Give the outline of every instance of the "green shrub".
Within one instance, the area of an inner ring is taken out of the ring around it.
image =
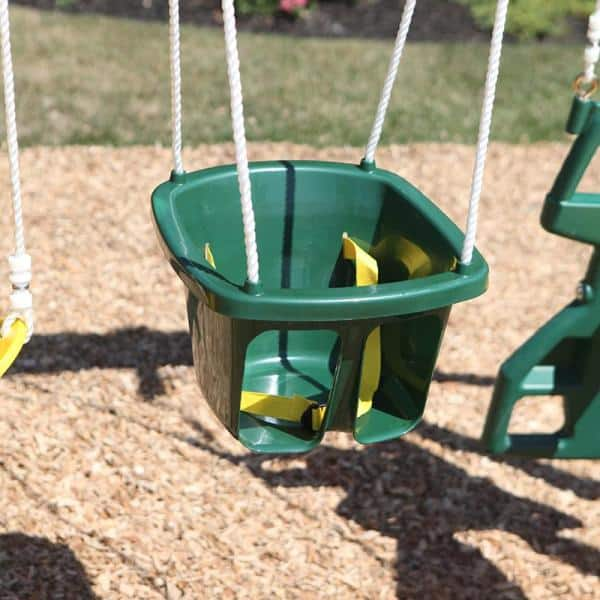
[[[237,9],[240,14],[247,15],[273,15],[278,12],[289,15],[291,17],[297,17],[311,5],[311,0],[235,0]]]
[[[510,4],[507,28],[508,32],[522,39],[530,39],[547,35],[559,35],[565,32],[568,17],[579,17],[588,15],[594,10],[595,0],[513,0]],[[491,27],[493,23],[496,3],[492,0],[457,0],[462,4],[468,6],[475,20],[484,27]]]
[[[279,0],[235,0],[236,8],[239,13],[245,15],[268,15],[273,14],[278,11]]]

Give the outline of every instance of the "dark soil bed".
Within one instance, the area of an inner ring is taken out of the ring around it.
[[[283,14],[275,16],[243,16],[239,18],[240,29],[248,31],[280,33],[309,36],[389,37],[395,35],[401,13],[402,3],[398,0],[360,0],[353,2],[346,0],[322,0],[304,16],[296,19]],[[421,0],[417,5],[411,39],[418,41],[469,41],[487,38],[487,33],[480,30],[465,8],[455,3],[436,0]],[[91,12],[142,19],[166,20],[168,13],[168,0],[77,0],[64,9],[73,12]],[[220,25],[220,0],[181,0],[181,14],[183,21],[206,25]],[[15,0],[15,4],[26,5],[44,9],[54,9],[61,4],[54,0]]]
[[[238,15],[238,28],[243,31],[274,33],[303,36],[334,37],[388,38],[395,36],[403,5],[402,0],[316,0],[312,8],[296,18],[284,13],[273,15]],[[487,41],[490,33],[481,29],[464,6],[450,0],[420,0],[417,4],[409,38],[413,41]],[[14,0],[14,3],[46,10],[60,10],[77,13],[96,13],[137,19],[166,21],[168,17],[168,0],[61,0]],[[180,0],[181,19],[185,22],[208,26],[222,26],[220,0]],[[568,18],[565,32],[559,37],[543,37],[537,41],[581,42],[584,38],[587,25],[585,19]],[[506,41],[516,41],[509,34]]]

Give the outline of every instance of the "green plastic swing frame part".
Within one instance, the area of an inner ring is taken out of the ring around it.
[[[600,103],[575,97],[566,130],[577,136],[551,191],[546,199],[541,218],[542,225],[549,232],[592,245],[594,249],[586,275],[578,288],[577,298],[554,317],[508,359],[501,367],[482,438],[485,445],[491,452],[533,457],[568,458],[600,458],[600,327],[600,194],[577,193],[577,188],[600,144]],[[563,396],[565,421],[562,428],[553,434],[508,434],[510,419],[516,403],[525,396]]]
[[[250,290],[245,283],[245,259],[235,164],[174,176],[155,190],[152,197],[153,216],[162,249],[186,287],[188,313],[197,378],[211,408],[233,435],[254,452],[304,452],[318,445],[326,430],[352,431],[359,442],[370,443],[399,437],[416,426],[423,413],[426,398],[451,305],[481,295],[487,288],[488,266],[477,251],[470,266],[458,265],[464,235],[427,197],[399,176],[371,166],[311,161],[276,161],[250,164],[261,267],[261,286]],[[327,405],[320,431],[301,430],[240,412],[241,389],[283,396],[299,395]],[[383,374],[373,409],[357,418],[357,394],[363,350],[368,335],[381,326]],[[375,258],[380,266],[380,285],[355,287],[347,264],[340,264],[341,239],[345,231]],[[410,273],[409,260],[402,261],[404,252],[427,257],[426,268]],[[219,268],[214,270],[204,254],[208,243]]]

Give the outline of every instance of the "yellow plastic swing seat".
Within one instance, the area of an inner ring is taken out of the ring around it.
[[[27,338],[27,326],[21,319],[16,319],[11,328],[9,335],[4,337],[0,337],[0,376],[1,378],[14,362],[18,356]],[[0,326],[3,324],[0,321]]]

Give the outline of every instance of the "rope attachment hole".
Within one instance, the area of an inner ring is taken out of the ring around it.
[[[598,78],[595,75],[590,81],[585,73],[580,73],[575,79],[573,83],[573,89],[578,98],[585,100],[591,99],[597,91],[599,86]]]

